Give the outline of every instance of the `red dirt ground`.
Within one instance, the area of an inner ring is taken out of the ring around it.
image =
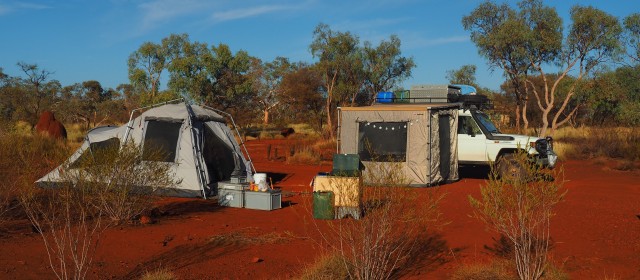
[[[266,161],[266,143],[278,144],[280,140],[247,141],[248,148],[258,171],[270,173],[275,185],[283,190],[283,209],[268,211],[218,207],[216,202],[211,200],[166,198],[161,201],[153,224],[141,225],[127,225],[106,230],[101,239],[89,276],[96,279],[134,279],[159,267],[173,271],[181,279],[293,279],[327,250],[319,241],[317,226],[322,227],[325,221],[314,221],[311,214],[310,181],[317,172],[331,170],[330,165],[298,166]],[[565,200],[557,208],[557,214],[552,221],[552,237],[555,244],[551,252],[553,262],[570,275],[571,279],[640,279],[640,218],[635,215],[640,214],[640,172],[621,172],[588,161],[567,161],[561,163],[565,171],[567,195]],[[467,177],[458,182],[437,187],[414,189],[422,193],[433,191],[445,192],[446,196],[440,207],[443,219],[447,224],[431,233],[432,248],[425,252],[423,260],[416,260],[414,267],[405,268],[403,279],[447,279],[458,266],[488,259],[494,255],[488,248],[494,247],[497,235],[487,230],[481,222],[472,217],[467,195],[479,197],[479,186],[484,182],[481,175],[466,171]],[[25,220],[15,222],[0,238],[0,279],[53,279],[41,238],[31,230],[29,223]],[[241,242],[226,244],[210,242],[212,237],[234,233],[249,236],[276,237],[270,242],[246,244]]]

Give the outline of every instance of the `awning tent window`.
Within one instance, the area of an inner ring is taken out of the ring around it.
[[[89,160],[93,160],[96,154],[103,153],[109,150],[117,151],[120,147],[120,140],[117,138],[110,138],[104,141],[90,143],[88,148],[70,165],[70,168],[78,168],[84,163]]]
[[[173,122],[157,120],[147,120],[146,129],[143,146],[143,160],[151,160],[169,162],[175,162],[177,151],[178,142],[180,134],[181,122]],[[158,154],[158,150],[162,158],[152,158],[152,155]]]
[[[407,128],[408,124],[405,122],[361,122],[359,125],[358,153],[361,160],[366,161],[395,162],[402,162],[406,161],[407,142]]]

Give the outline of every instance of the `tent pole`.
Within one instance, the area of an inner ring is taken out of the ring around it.
[[[341,107],[337,107],[338,114],[337,117],[337,129],[336,148],[336,153],[340,153],[340,148],[341,130]]]
[[[198,143],[196,143],[195,130],[193,126],[192,118],[194,118],[194,114],[190,105],[186,103],[185,104],[186,109],[189,115],[188,124],[190,128],[190,132],[192,144],[192,150],[194,158],[194,161],[202,193],[204,199],[207,199],[206,189],[205,188],[206,184],[205,175],[202,166],[202,161],[201,163],[202,155],[198,149]]]
[[[428,185],[431,186],[433,182],[433,172],[432,168],[433,164],[432,152],[433,148],[432,127],[432,121],[433,123],[432,116],[432,112],[431,108],[427,108],[429,119],[428,127],[429,133],[429,180]]]

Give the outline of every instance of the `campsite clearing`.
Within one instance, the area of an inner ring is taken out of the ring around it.
[[[260,140],[247,143],[257,170],[268,173],[275,185],[283,190],[283,208],[271,211],[218,207],[216,201],[197,198],[164,198],[152,217],[156,222],[145,225],[128,225],[107,229],[101,240],[88,278],[99,279],[134,279],[148,271],[164,268],[174,272],[181,279],[289,279],[295,277],[327,251],[320,241],[317,227],[322,228],[327,221],[313,220],[309,181],[319,172],[329,171],[332,165],[285,165],[281,162],[271,162],[266,159],[267,144],[281,144],[284,140]],[[552,220],[552,235],[554,243],[551,253],[554,264],[569,274],[572,279],[637,279],[640,272],[640,220],[636,216],[640,211],[640,171],[620,172],[586,161],[564,161],[559,165],[565,169],[567,197],[558,207],[558,214]],[[447,194],[441,205],[442,221],[449,223],[430,233],[426,249],[419,260],[412,262],[412,266],[403,268],[403,279],[446,279],[459,266],[495,258],[491,248],[495,248],[498,237],[486,230],[484,224],[469,216],[471,212],[467,196],[479,196],[479,186],[483,183],[482,172],[462,169],[460,181],[435,187],[413,189],[419,195],[426,195],[430,192],[443,192]],[[28,220],[16,220],[0,238],[0,279],[53,279],[41,238],[32,229]]]

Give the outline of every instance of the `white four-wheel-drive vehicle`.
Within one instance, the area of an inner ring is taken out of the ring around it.
[[[413,85],[410,91],[397,94],[390,92],[380,92],[376,101],[380,103],[454,103],[460,106],[458,117],[458,163],[463,166],[468,165],[474,166],[483,165],[488,166],[493,162],[497,163],[498,172],[502,175],[508,174],[519,175],[522,168],[515,159],[515,155],[519,150],[528,153],[530,160],[545,167],[552,168],[556,165],[557,157],[553,150],[553,143],[551,137],[542,138],[530,136],[501,133],[483,110],[491,108],[490,100],[484,95],[477,94],[474,87],[466,85]]]
[[[511,173],[511,174],[518,173],[518,166],[515,160],[514,155],[518,150],[522,150],[528,153],[531,160],[545,167],[553,168],[557,161],[557,157],[553,150],[553,145],[551,137],[543,138],[521,135],[501,133],[496,127],[486,113],[472,106],[464,106],[466,108],[459,110],[458,121],[458,157],[460,165],[488,165],[492,162],[496,162],[498,170],[500,174]]]

